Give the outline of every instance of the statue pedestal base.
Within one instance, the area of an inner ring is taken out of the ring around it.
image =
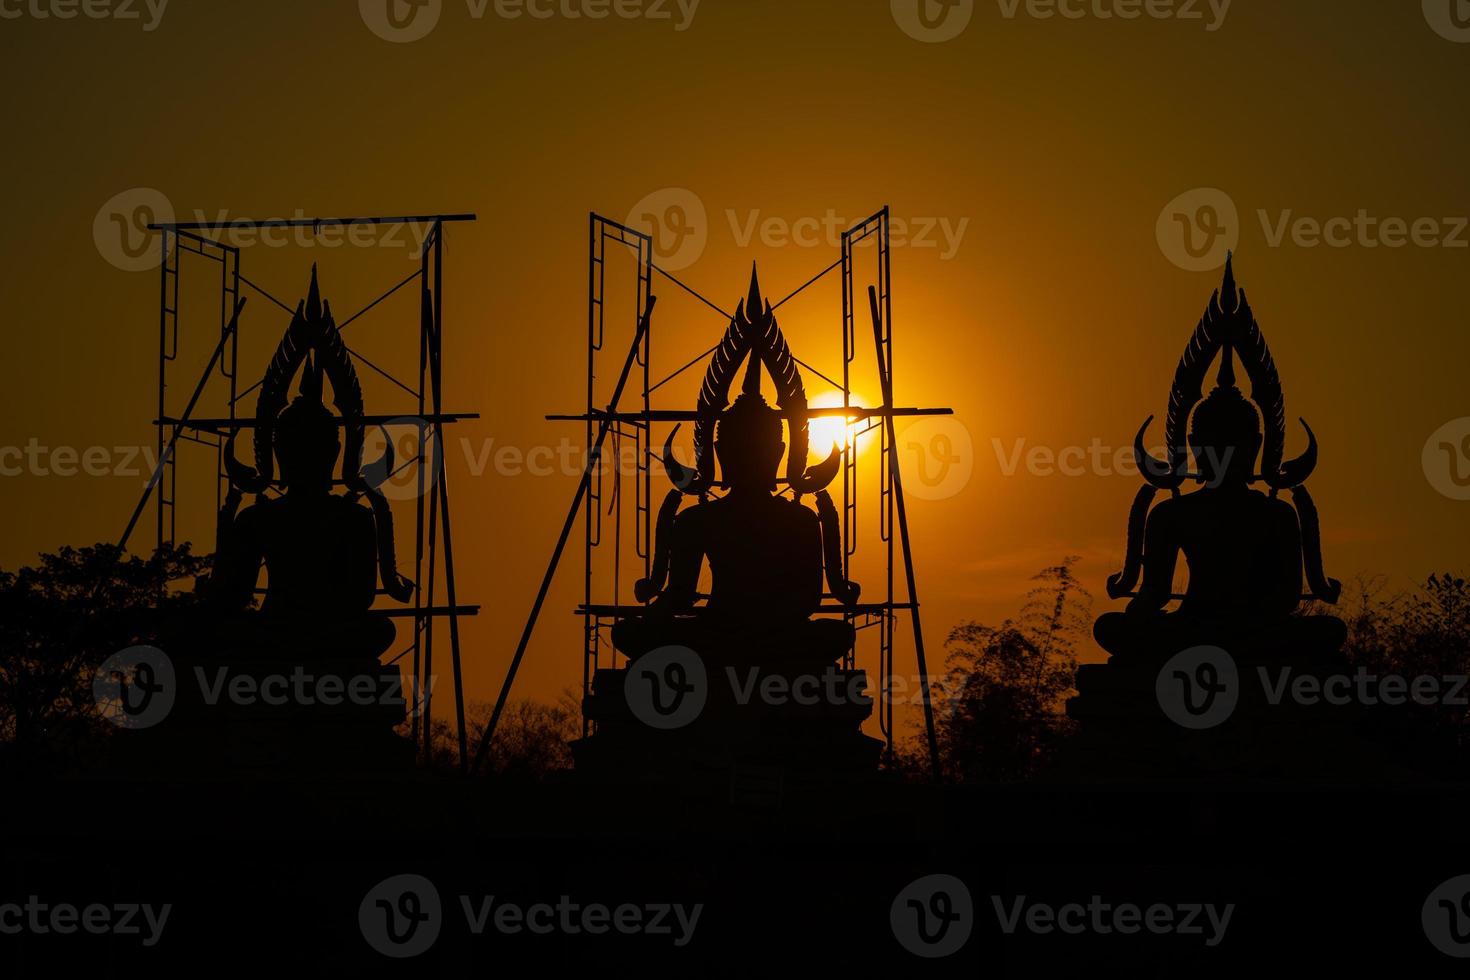
[[[130,759],[156,770],[207,775],[214,770],[315,773],[388,771],[411,767],[414,757],[413,744],[393,731],[406,717],[408,701],[400,669],[361,658],[322,659],[306,663],[255,656],[247,658],[175,659],[177,697],[166,718],[145,730],[122,734]]]
[[[663,717],[649,711],[649,700],[636,689],[639,679],[630,668],[598,669],[583,710],[596,732],[571,744],[578,774],[592,779],[625,782],[651,781],[699,784],[715,789],[728,784],[732,796],[778,799],[786,782],[860,776],[875,772],[883,743],[860,732],[862,723],[873,713],[864,671],[828,667],[822,674],[796,675],[770,668],[709,666],[700,691],[688,694],[698,702]]]
[[[1068,701],[1067,712],[1081,728],[1064,753],[1062,767],[1083,778],[1151,777],[1155,776],[1322,777],[1357,775],[1380,754],[1359,737],[1364,707],[1353,695],[1353,671],[1334,644],[1291,649],[1274,642],[1241,643],[1239,637],[1212,644],[1205,640],[1173,651],[1167,647],[1115,654],[1107,663],[1083,665],[1077,672],[1077,696]]]

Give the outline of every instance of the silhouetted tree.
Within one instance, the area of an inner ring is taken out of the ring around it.
[[[1018,618],[993,627],[970,621],[954,629],[946,642],[948,671],[939,688],[937,726],[942,762],[947,778],[959,781],[1012,781],[1032,777],[1072,725],[1063,712],[1066,696],[1072,689],[1076,670],[1075,645],[1089,635],[1091,598],[1072,573],[1075,555],[1039,573]]]
[[[0,758],[5,765],[56,769],[77,763],[108,729],[96,712],[92,691],[93,673],[106,658],[129,646],[149,640],[164,613],[197,602],[198,592],[182,589],[183,583],[205,573],[210,560],[193,555],[188,543],[161,549],[148,558],[129,555],[113,544],[79,548],[64,547],[56,554],[41,554],[39,565],[12,573],[0,571]]]
[[[495,776],[522,781],[541,781],[553,773],[571,769],[572,760],[569,743],[582,735],[580,709],[574,692],[565,691],[554,705],[523,698],[509,701],[500,719],[489,757],[488,773]],[[450,720],[438,720],[432,723],[430,766],[448,771],[457,769],[459,764],[457,729]],[[488,724],[493,705],[485,702],[471,702],[466,709],[469,748],[472,756]]]
[[[1470,583],[1454,574],[1436,574],[1409,591],[1387,594],[1382,578],[1359,579],[1347,609],[1349,637],[1344,650],[1353,666],[1378,676],[1396,675],[1411,680],[1422,677],[1437,678],[1443,697],[1426,704],[1411,703],[1398,710],[1373,712],[1372,734],[1398,746],[1418,767],[1438,769],[1456,762],[1463,766],[1465,751],[1470,745],[1470,708],[1462,702],[1470,695],[1470,684],[1455,695],[1456,679],[1470,676]]]

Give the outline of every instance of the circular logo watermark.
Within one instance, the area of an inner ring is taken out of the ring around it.
[[[443,922],[441,899],[436,888],[428,879],[416,874],[403,874],[388,878],[377,884],[364,897],[358,910],[358,920],[363,937],[372,948],[383,955],[395,958],[407,958],[419,955],[429,949],[438,938]]]
[[[909,952],[925,958],[939,958],[953,954],[966,944],[974,927],[974,909],[972,897],[964,882],[952,875],[936,874],[921,878],[911,883],[898,894],[890,907],[890,922],[895,938]]]
[[[359,9],[364,24],[379,38],[394,43],[408,43],[422,39],[436,27],[442,13],[443,0],[359,0]]]
[[[124,271],[144,271],[158,267],[162,260],[158,235],[147,227],[154,223],[166,224],[174,222],[174,212],[171,203],[163,193],[153,188],[139,187],[123,191],[106,201],[95,215],[93,228],[94,242],[99,253],[109,264]]]
[[[1458,43],[1470,43],[1470,0],[1422,0],[1422,7],[1425,18],[1431,28],[1440,36],[1450,41]]]
[[[918,419],[895,433],[905,495],[924,500],[942,500],[956,496],[966,488],[973,476],[975,465],[975,452],[972,438],[966,426],[952,416],[932,416]]]
[[[684,727],[696,720],[705,708],[709,691],[707,672],[701,659],[695,651],[683,646],[664,646],[641,656],[629,666],[624,685],[625,699],[634,716],[646,725],[657,730],[671,730]]]
[[[1211,271],[1223,266],[1229,253],[1238,246],[1241,229],[1236,205],[1229,195],[1217,188],[1195,188],[1174,198],[1161,210],[1156,223],[1156,238],[1161,251],[1176,267],[1193,272]]]
[[[1196,646],[1178,653],[1163,665],[1156,679],[1156,695],[1160,707],[1168,718],[1182,727],[1193,730],[1209,729],[1224,723],[1234,712],[1240,696],[1240,681],[1237,665],[1228,652],[1216,646]]]
[[[706,209],[698,195],[686,188],[670,187],[658,190],[644,197],[630,209],[625,224],[651,236],[655,263],[669,271],[677,271],[689,267],[701,257],[708,243],[709,225]]]
[[[139,729],[151,727],[163,721],[171,711],[177,695],[176,675],[171,659],[160,649],[147,645],[136,645],[109,656],[98,668],[93,679],[93,696],[102,716],[118,728]]]
[[[1454,958],[1470,958],[1470,875],[1460,875],[1447,880],[1434,889],[1426,899],[1421,911],[1421,922],[1427,938],[1441,952]]]
[[[974,14],[975,0],[889,0],[894,21],[905,34],[914,39],[926,43],[941,43],[954,39],[966,30]]]
[[[1470,417],[1463,417],[1448,422],[1433,433],[1425,443],[1421,459],[1426,478],[1436,491],[1453,500],[1470,500]]]
[[[428,495],[436,486],[443,465],[440,441],[433,425],[420,417],[406,416],[392,419],[371,429],[365,434],[363,454],[364,464],[363,473],[370,485],[375,485],[384,498],[391,500],[409,500]],[[387,469],[386,449],[391,445],[393,450],[392,469]]]

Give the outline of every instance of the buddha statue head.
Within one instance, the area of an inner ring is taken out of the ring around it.
[[[1318,445],[1310,427],[1301,419],[1308,443],[1305,452],[1293,459],[1284,459],[1286,424],[1285,403],[1277,368],[1243,290],[1236,286],[1232,257],[1227,259],[1222,287],[1215,292],[1178,365],[1170,393],[1165,435],[1168,458],[1156,460],[1144,447],[1144,436],[1154,417],[1150,416],[1135,436],[1134,455],[1144,479],[1152,488],[1176,492],[1188,479],[1207,486],[1261,481],[1273,492],[1300,487],[1316,468]],[[1203,398],[1203,383],[1215,358],[1220,359],[1216,384],[1208,398]],[[1236,385],[1235,364],[1237,357],[1251,386],[1248,399]],[[1188,464],[1192,456],[1196,469],[1191,473]]]
[[[297,397],[277,417],[275,429],[275,450],[282,482],[294,490],[327,490],[330,486],[341,450],[338,423],[323,401],[323,373],[309,356],[303,368]]]
[[[1216,387],[1194,412],[1188,438],[1198,477],[1206,487],[1243,486],[1250,482],[1254,474],[1255,462],[1263,443],[1259,416],[1254,406],[1235,385],[1221,385]]]
[[[784,454],[787,485],[798,495],[818,493],[831,483],[841,466],[841,448],[837,446],[823,463],[808,466],[809,425],[807,397],[799,369],[778,324],[771,304],[763,298],[754,267],[748,292],[712,356],[699,395],[694,435],[694,467],[685,467],[674,458],[671,445],[679,429],[677,425],[666,440],[662,461],[672,483],[684,494],[703,497],[716,485],[774,488]],[[771,409],[760,394],[762,372],[769,377],[776,391],[778,411]],[[743,362],[746,366],[741,394],[731,406],[728,395]],[[782,443],[782,415],[790,425],[790,453]],[[718,457],[721,480],[716,479],[715,464]]]
[[[261,494],[275,481],[288,487],[330,487],[340,457],[342,480],[350,491],[361,494],[381,483],[367,474],[386,474],[392,467],[390,444],[382,461],[363,467],[363,393],[348,351],[337,328],[329,305],[320,295],[316,270],[313,266],[308,295],[298,306],[260,384],[255,413],[254,467],[240,462],[234,454],[235,432],[230,433],[225,449],[225,461],[233,486],[244,492]],[[336,416],[324,402],[324,380],[330,380]],[[299,370],[301,378],[297,396],[287,404],[290,385]],[[280,462],[279,480],[275,467]]]
[[[732,490],[770,492],[775,489],[779,468],[785,452],[781,416],[770,408],[758,392],[747,392],[740,395],[718,423],[715,447],[724,481]]]

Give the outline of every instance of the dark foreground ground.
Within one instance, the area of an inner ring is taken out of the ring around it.
[[[1470,871],[1464,831],[1468,794],[1461,786],[1245,783],[1046,784],[974,790],[888,783],[773,790],[756,782],[720,796],[588,786],[573,780],[537,786],[418,777],[165,784],[137,780],[7,783],[0,846],[0,929],[15,925],[31,895],[49,907],[105,905],[116,922],[132,904],[172,907],[154,943],[140,911],[138,933],[24,929],[0,933],[0,976],[564,976],[812,976],[1125,977],[1365,975],[1382,970],[1413,977],[1463,975],[1467,964],[1436,949],[1426,931],[1424,907],[1439,884]],[[389,908],[400,914],[396,938],[427,943],[422,953],[399,959],[381,952]],[[930,912],[928,937],[959,947],[944,958],[915,955],[916,908]],[[1470,944],[1470,907],[1430,902],[1436,916]],[[1159,927],[1122,933],[1112,910],[1132,905]],[[1069,931],[1047,930],[1046,911],[1071,904]],[[439,904],[412,878],[416,898],[404,905],[401,874],[426,878]],[[473,927],[486,899],[510,918]],[[1221,935],[1204,906],[1234,907]],[[699,905],[692,928],[682,928],[672,907]],[[549,932],[531,933],[513,911],[531,914]],[[1018,900],[1028,912],[1007,931]],[[411,913],[427,933],[409,932]]]

